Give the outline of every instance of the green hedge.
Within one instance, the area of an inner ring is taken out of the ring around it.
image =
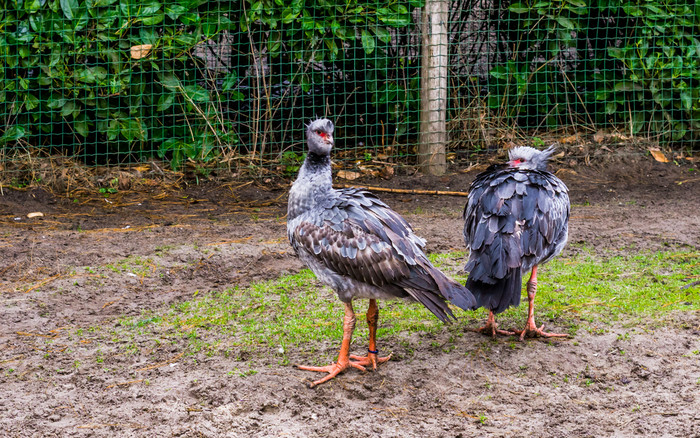
[[[356,0],[259,0],[233,1],[179,0],[171,2],[123,0],[3,0],[0,16],[0,110],[9,120],[0,131],[0,146],[38,145],[69,154],[81,154],[89,161],[148,159],[154,155],[170,159],[175,169],[187,158],[202,162],[219,157],[223,152],[237,152],[243,139],[246,147],[240,153],[261,154],[288,117],[295,117],[294,130],[323,108],[324,102],[315,103],[303,115],[293,107],[281,113],[274,104],[273,87],[286,84],[285,95],[306,93],[332,75],[336,84],[361,83],[363,103],[383,108],[406,125],[406,87],[396,85],[401,76],[393,72],[386,51],[390,46],[390,28],[408,27],[412,22],[410,11],[423,0],[386,0],[366,5]],[[263,53],[269,70],[262,75],[251,52]],[[337,114],[348,101],[341,89],[334,110]],[[211,47],[231,47],[226,56],[212,55]],[[411,84],[417,102],[417,78]]]
[[[501,41],[506,41],[500,63],[491,70],[489,105],[525,126],[542,125],[556,127],[570,124],[573,117],[582,124],[616,125],[635,135],[657,135],[668,140],[696,140],[700,132],[700,5],[682,0],[647,0],[643,1],[605,0],[532,0],[501,2],[502,14],[497,26]]]

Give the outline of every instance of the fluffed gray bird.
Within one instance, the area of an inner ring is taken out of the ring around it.
[[[376,334],[378,315],[377,299],[404,298],[420,302],[442,321],[446,322],[455,317],[447,304],[446,300],[465,310],[475,308],[475,299],[465,287],[447,277],[430,263],[423,251],[426,242],[416,235],[409,224],[398,214],[369,192],[354,188],[337,190],[333,188],[330,155],[334,142],[334,124],[328,119],[319,119],[311,122],[307,129],[308,154],[289,193],[287,230],[290,243],[301,260],[313,271],[320,281],[332,288],[345,306],[342,343],[337,362],[325,367],[298,366],[301,369],[329,373],[323,378],[312,383],[311,387],[330,380],[350,366],[364,371],[369,365],[374,369],[390,357],[377,357]],[[351,301],[357,298],[369,299],[367,318],[369,329],[369,347],[367,356],[349,356],[350,343],[355,324],[355,315]]]
[[[471,185],[468,200],[464,210],[464,239],[470,254],[465,269],[469,274],[466,286],[474,295],[479,306],[489,309],[488,323],[478,331],[493,334],[519,334],[520,338],[541,336],[545,337],[566,336],[565,334],[546,333],[535,325],[534,314],[534,302],[537,286],[537,268],[559,254],[565,246],[568,238],[568,225],[570,206],[567,187],[561,180],[547,170],[547,163],[554,150],[554,145],[543,151],[528,147],[515,147],[508,152],[510,160],[504,165],[493,166],[477,176]],[[494,316],[511,306],[519,306],[521,293],[521,277],[532,271],[527,287],[529,307],[527,323],[522,331],[499,330]]]

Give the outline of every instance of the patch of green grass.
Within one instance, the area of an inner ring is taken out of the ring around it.
[[[105,268],[117,273],[130,272],[140,277],[144,277],[149,273],[154,272],[157,268],[152,259],[147,259],[137,256],[129,256],[115,263],[104,265]]]
[[[569,258],[558,258],[538,271],[538,294],[536,303],[540,309],[550,316],[566,315],[590,322],[612,323],[622,320],[635,324],[645,321],[651,323],[664,321],[669,314],[676,311],[694,311],[700,309],[700,293],[697,287],[681,289],[700,276],[700,251],[670,251],[651,253],[639,253],[635,255],[606,257],[583,253]]]
[[[252,285],[246,288],[234,288],[219,292],[198,292],[191,300],[179,303],[163,311],[146,312],[138,317],[121,320],[120,338],[128,338],[130,333],[152,332],[157,338],[186,339],[192,352],[203,350],[208,354],[232,351],[254,352],[262,349],[280,356],[280,361],[285,363],[287,346],[302,346],[312,352],[319,341],[341,342],[343,306],[330,289],[322,287],[309,270],[296,274]],[[573,335],[581,324],[588,330],[604,332],[623,321],[633,324],[655,324],[665,322],[673,312],[700,310],[700,293],[697,287],[680,289],[700,276],[700,254],[696,251],[683,250],[621,256],[598,256],[585,251],[567,258],[561,257],[539,269],[536,308],[536,321],[541,324],[556,319],[558,327],[565,326]],[[436,343],[432,347],[450,350],[465,328],[481,325],[486,317],[486,311],[466,312],[453,308],[460,321],[449,326],[443,324],[421,305],[402,301],[390,301],[380,303],[379,338],[399,337],[418,332],[429,334],[447,330],[452,337],[443,345]],[[460,270],[466,260],[465,252],[431,255],[431,261],[463,284],[467,277]],[[498,315],[497,320],[505,328],[523,326],[527,310],[527,301],[524,295],[520,306]],[[354,341],[366,343],[367,328],[364,316],[367,300],[359,300],[354,303],[357,319]],[[628,339],[628,334],[618,336],[621,341]]]
[[[700,251],[680,250],[619,256],[595,255],[584,247],[580,253],[570,257],[558,257],[538,270],[538,291],[535,302],[536,322],[562,318],[574,326],[581,322],[610,324],[623,320],[632,325],[644,322],[652,324],[663,321],[673,311],[695,311],[700,309],[700,286],[681,289],[700,277]],[[463,265],[466,261],[466,253],[448,253],[429,257],[434,264],[449,273],[463,284],[468,276],[457,271],[461,266],[454,263],[455,258]],[[511,308],[497,316],[499,323],[510,322],[515,315],[517,321],[523,319],[527,309],[525,284],[529,278],[529,273],[523,280],[523,294],[520,308]],[[596,326],[590,330],[606,331],[604,327]],[[628,335],[621,335],[621,340],[629,339]]]

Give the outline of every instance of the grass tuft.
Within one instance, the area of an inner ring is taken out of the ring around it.
[[[290,345],[309,353],[323,341],[339,344],[342,334],[342,305],[331,290],[322,286],[309,270],[242,288],[197,294],[192,300],[179,303],[163,311],[153,311],[121,321],[122,331],[148,331],[160,338],[185,338],[193,352],[204,350],[210,355],[219,352],[264,350],[279,355],[283,364]],[[696,251],[681,250],[622,256],[599,256],[585,251],[569,257],[560,257],[540,269],[535,313],[537,323],[565,327],[573,336],[582,325],[591,332],[620,324],[653,326],[672,322],[675,313],[700,310],[700,286],[685,287],[700,278],[700,254]],[[445,326],[420,304],[400,301],[380,302],[379,339],[398,338],[398,344],[415,332],[423,335],[446,331],[452,340],[465,330],[482,324],[486,316],[486,310],[467,313],[453,308],[460,321],[450,326]],[[467,276],[457,273],[467,258],[463,252],[432,255],[431,259],[436,265],[463,283]],[[520,328],[524,323],[527,307],[524,297],[520,308],[511,308],[496,317],[503,328]],[[355,341],[366,343],[367,331],[363,316],[367,305],[367,300],[358,300],[355,305],[358,320]],[[450,345],[439,345],[445,352],[450,350]]]

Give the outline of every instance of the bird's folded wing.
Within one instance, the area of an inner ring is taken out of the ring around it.
[[[302,222],[294,231],[295,241],[314,257],[337,273],[374,286],[381,287],[398,281],[410,275],[410,266],[399,257],[392,246],[375,235],[365,233],[354,227],[347,220],[340,224],[325,224],[320,226],[307,222]]]
[[[301,221],[294,231],[294,240],[320,261],[338,273],[379,287],[411,277],[411,268],[428,261],[421,249],[425,242],[414,234],[409,224],[399,215],[373,196],[357,190],[341,191],[341,196],[325,208],[316,221]]]
[[[554,244],[568,220],[568,196],[566,187],[559,179],[548,173],[536,171],[524,172],[509,169],[489,175],[478,175],[472,185],[469,198],[463,214],[465,221],[463,233],[466,245],[472,252],[470,260],[465,269],[472,272],[475,279],[489,283],[504,277],[509,269],[518,267],[523,263],[530,266],[532,260],[542,259],[547,255],[543,253]]]

